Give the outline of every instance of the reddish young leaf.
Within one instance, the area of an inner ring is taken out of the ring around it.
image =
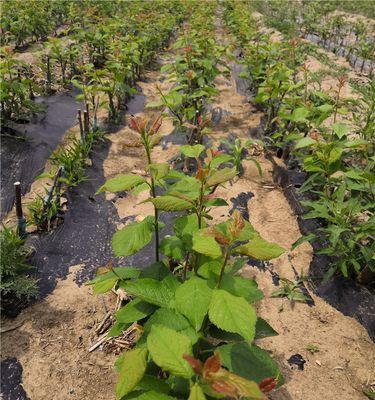
[[[205,361],[204,366],[203,376],[206,378],[209,378],[212,373],[217,373],[220,369],[221,365],[220,362],[220,358],[218,354],[214,354],[214,355],[210,357]]]
[[[187,354],[184,354],[183,357],[191,366],[196,374],[201,374],[202,370],[202,365],[201,361]]]
[[[231,384],[227,382],[221,381],[216,381],[211,383],[211,388],[215,391],[224,395],[236,398],[237,396],[237,388]]]
[[[272,378],[267,378],[260,382],[259,385],[260,390],[264,393],[268,393],[272,391],[276,386],[278,381],[276,378],[270,377]]]

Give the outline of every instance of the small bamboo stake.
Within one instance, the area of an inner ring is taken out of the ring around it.
[[[85,139],[85,134],[83,126],[82,117],[82,113],[80,109],[79,108],[77,114],[78,118],[80,133],[80,137],[81,143],[84,143]]]
[[[15,191],[15,199],[16,211],[18,230],[17,228],[18,234],[21,238],[27,237],[26,236],[26,220],[23,215],[21,196],[21,183],[17,181],[17,182],[14,183]]]
[[[84,110],[83,115],[84,132],[86,136],[89,132],[89,122],[88,115],[86,110]]]
[[[50,63],[50,59],[48,55],[47,58],[47,78],[46,76],[47,82],[46,81],[47,90],[47,94],[50,94],[51,92],[51,76]]]

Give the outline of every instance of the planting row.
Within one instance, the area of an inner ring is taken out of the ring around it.
[[[331,14],[337,7],[329,2],[312,1],[307,2],[303,7],[293,7],[293,2],[286,6],[284,2],[271,0],[269,1],[257,1],[253,2],[257,10],[264,14],[266,23],[290,37],[300,36],[319,44],[339,55],[346,57],[349,62],[354,68],[358,67],[361,72],[367,72],[371,77],[373,73],[375,57],[375,47],[374,34],[375,24],[367,25],[362,19],[358,18],[353,21],[340,14]]]
[[[116,256],[130,256],[140,251],[154,239],[156,257],[146,265],[102,269],[92,282],[94,295],[120,288],[131,296],[131,300],[115,314],[116,323],[109,332],[109,337],[115,337],[131,331],[136,333],[134,348],[121,355],[115,364],[120,376],[115,391],[118,399],[133,398],[156,399],[238,397],[264,399],[265,395],[284,382],[276,364],[268,354],[252,342],[256,339],[277,334],[264,319],[258,318],[252,303],[264,298],[255,281],[241,277],[238,272],[249,259],[268,260],[280,256],[285,250],[276,244],[266,242],[237,211],[225,222],[215,224],[210,213],[213,207],[228,206],[225,200],[216,195],[217,188],[234,179],[238,173],[233,156],[219,152],[205,139],[205,135],[215,131],[208,126],[207,105],[217,93],[214,80],[219,74],[229,72],[224,63],[226,48],[215,42],[216,3],[207,2],[193,12],[173,46],[175,57],[174,62],[163,67],[161,71],[169,73],[168,79],[176,83],[168,93],[160,93],[160,100],[147,106],[154,108],[163,107],[164,112],[171,116],[178,131],[186,137],[186,145],[181,146],[181,154],[185,161],[183,171],[173,170],[168,163],[157,163],[153,157],[153,148],[158,141],[158,134],[162,121],[160,116],[151,121],[138,117],[130,118],[130,128],[139,134],[147,162],[142,175],[121,174],[108,180],[98,191],[116,193],[149,191],[150,197],[144,201],[153,204],[154,215],[145,217],[142,221],[129,223],[112,237],[112,247]],[[164,225],[160,219],[161,213],[173,213],[173,235],[160,236]]]
[[[297,245],[305,240],[321,242],[321,253],[331,257],[331,265],[324,278],[328,279],[336,273],[341,273],[346,277],[355,276],[365,284],[373,281],[375,268],[373,256],[375,248],[374,239],[374,144],[375,82],[370,80],[360,86],[353,83],[354,88],[358,89],[356,100],[343,97],[342,90],[347,80],[346,76],[338,76],[335,90],[330,93],[323,92],[315,85],[314,78],[305,64],[304,44],[295,40],[273,43],[267,34],[260,34],[257,30],[248,5],[227,1],[225,11],[226,22],[237,38],[242,48],[243,77],[248,79],[254,102],[265,111],[264,129],[265,141],[273,149],[279,149],[290,168],[307,172],[307,178],[299,191],[309,195],[303,204],[308,211],[303,218],[318,218],[322,226],[316,231],[298,241]]]
[[[27,223],[34,226],[40,231],[49,230],[58,223],[63,215],[60,199],[69,188],[78,184],[85,179],[85,170],[91,149],[94,143],[102,138],[103,130],[99,128],[96,116],[99,107],[108,106],[110,123],[126,105],[126,101],[134,91],[135,80],[140,77],[144,68],[153,60],[157,51],[165,46],[174,29],[183,18],[188,9],[183,3],[177,2],[159,6],[151,2],[134,2],[126,11],[127,19],[109,18],[98,26],[92,20],[85,30],[78,31],[73,35],[76,57],[71,57],[71,53],[65,53],[69,47],[52,47],[61,71],[61,83],[68,77],[66,72],[69,65],[74,84],[82,89],[78,98],[85,101],[84,119],[80,118],[81,137],[71,136],[67,145],[59,147],[50,157],[51,170],[42,174],[38,178],[51,178],[52,185],[45,188],[45,196],[38,195],[35,200],[28,205]],[[35,297],[37,293],[35,281],[27,276],[29,268],[25,268],[26,257],[29,252],[24,246],[24,221],[20,219],[19,230],[20,238],[11,230],[4,228],[1,232],[1,271],[2,281],[0,290],[4,308],[8,308],[3,300],[8,299],[10,304],[15,301],[27,302],[30,297]],[[35,110],[37,106],[29,97],[35,90],[35,81],[23,78],[18,59],[12,57],[10,49],[6,47],[2,60],[2,89],[1,112],[4,122],[14,119],[28,107]],[[53,83],[50,69],[49,76],[45,83]],[[105,37],[99,33],[102,29],[107,33]],[[79,35],[85,36],[79,40]]]
[[[176,23],[181,21],[188,8],[180,2],[143,2],[139,1],[125,7],[125,3],[110,2],[98,3],[99,11],[93,6],[93,11],[69,26],[69,36],[61,38],[51,38],[43,45],[44,49],[38,53],[32,65],[25,62],[8,46],[1,49],[0,67],[2,76],[1,121],[3,126],[25,119],[32,113],[41,110],[33,100],[37,94],[50,93],[72,82],[82,92],[78,97],[88,104],[95,120],[98,108],[104,106],[108,108],[109,118],[113,123],[118,117],[120,110],[124,108],[127,99],[134,91],[134,85],[145,67],[149,64],[160,47],[165,46]],[[113,5],[115,17],[106,16],[101,10],[101,4]]]

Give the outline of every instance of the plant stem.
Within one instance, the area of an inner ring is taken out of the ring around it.
[[[221,269],[219,278],[217,283],[216,288],[219,288],[221,283],[225,268],[230,255],[229,247],[228,246],[225,250],[223,263]]]
[[[155,205],[154,207],[154,216],[155,222],[154,220],[155,236],[155,257],[157,263],[159,260],[159,232],[158,215],[158,211]],[[147,139],[143,138],[144,145],[146,152],[148,164],[149,167],[152,164],[150,150],[150,145]],[[151,193],[153,198],[156,198],[156,194],[154,178],[153,177],[151,173]]]

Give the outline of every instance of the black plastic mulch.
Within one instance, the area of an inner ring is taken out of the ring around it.
[[[0,135],[1,144],[0,148],[1,168],[1,219],[12,209],[14,201],[14,182],[20,181],[23,195],[28,192],[35,177],[42,172],[46,161],[52,152],[60,142],[65,132],[75,124],[77,109],[81,106],[75,99],[76,92],[74,90],[68,93],[61,93],[48,97],[40,97],[35,101],[39,104],[47,107],[45,111],[39,114],[34,121],[23,125],[19,124],[15,126],[18,136],[24,137],[25,141],[13,137]]]
[[[1,399],[6,400],[30,400],[25,391],[22,385],[22,375],[23,369],[21,365],[16,358],[8,358],[1,361],[0,368],[1,377],[0,394]]]

